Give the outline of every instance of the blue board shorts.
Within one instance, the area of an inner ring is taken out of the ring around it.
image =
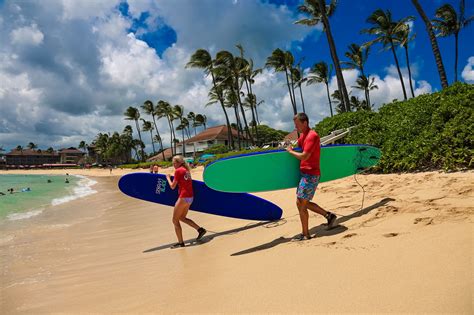
[[[301,178],[298,186],[296,196],[297,194],[297,198],[308,200],[312,200],[314,196],[317,187],[319,183],[320,175],[312,175],[301,173]]]

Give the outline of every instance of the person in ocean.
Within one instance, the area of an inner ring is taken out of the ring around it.
[[[173,182],[171,179],[171,175],[167,173],[166,177],[171,189],[175,189],[178,185],[178,199],[175,204],[172,221],[174,225],[176,234],[179,242],[170,247],[173,248],[185,247],[180,222],[181,221],[196,229],[198,234],[196,241],[200,240],[207,232],[204,228],[199,226],[192,220],[186,217],[189,209],[193,201],[194,195],[189,165],[185,162],[183,156],[177,155],[172,160],[175,170]]]

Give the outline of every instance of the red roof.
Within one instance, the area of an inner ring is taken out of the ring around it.
[[[191,143],[200,141],[215,140],[227,140],[228,138],[228,129],[226,125],[218,125],[220,126],[216,126],[208,128],[202,132],[197,135],[186,140],[185,139],[185,143]],[[233,137],[237,137],[238,135],[238,131],[232,128],[232,133]],[[244,134],[244,138],[246,138],[245,136]]]
[[[5,155],[9,156],[13,156],[11,155],[20,156],[31,156],[35,155],[48,156],[53,156],[58,155],[56,151],[53,151],[53,153],[50,153],[45,150],[46,151],[42,151],[38,152],[38,150],[29,149],[19,150],[13,149],[13,150]]]

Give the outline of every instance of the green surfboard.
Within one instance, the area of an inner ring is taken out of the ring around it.
[[[299,161],[285,150],[276,150],[274,151],[260,152],[235,156],[214,161],[205,168],[203,175],[204,182],[210,189],[226,192],[255,192],[277,190],[296,187],[300,179]],[[330,145],[321,147],[320,163],[321,175],[320,182],[326,182],[355,174],[377,164],[381,155],[380,149],[367,145]]]

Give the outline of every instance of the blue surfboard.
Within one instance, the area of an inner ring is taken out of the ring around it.
[[[256,196],[245,193],[229,193],[216,191],[209,188],[202,181],[193,180],[194,201],[189,209],[199,212],[241,219],[267,221],[281,219],[282,213],[282,209],[276,205],[266,200]],[[127,195],[139,199],[174,207],[174,205],[178,197],[178,187],[174,191],[169,185],[164,174],[139,173],[131,173],[121,177],[118,184],[120,190]]]

